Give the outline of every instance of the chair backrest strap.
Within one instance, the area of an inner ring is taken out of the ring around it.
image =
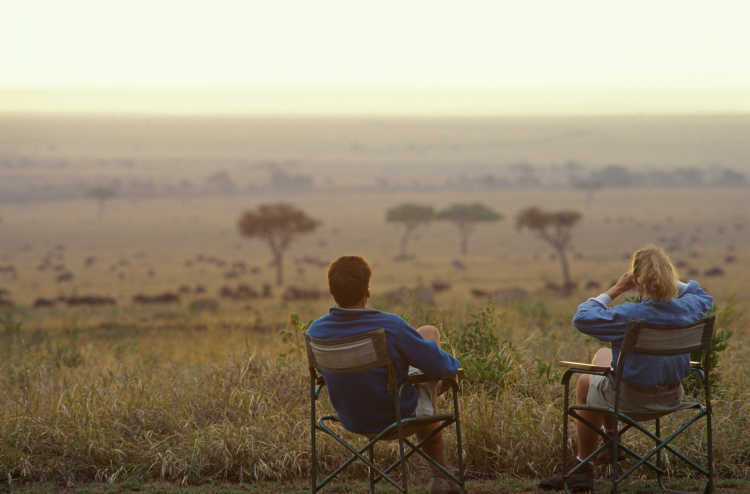
[[[354,336],[335,339],[317,339],[305,334],[309,365],[316,369],[331,373],[347,373],[358,372],[372,368],[381,367],[390,368],[391,360],[387,348],[385,330],[381,329]]]
[[[664,355],[672,355],[683,354],[701,350],[710,350],[715,320],[715,316],[710,316],[690,325],[678,326],[664,326],[652,325],[637,321],[630,322],[623,345],[623,351],[628,353],[632,352],[641,354]]]

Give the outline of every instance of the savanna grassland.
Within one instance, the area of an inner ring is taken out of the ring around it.
[[[233,226],[240,213],[260,200],[236,198],[110,204],[100,218],[89,202],[4,207],[2,263],[17,267],[17,280],[5,275],[2,285],[18,306],[3,318],[2,400],[0,464],[9,482],[47,481],[69,483],[164,480],[181,484],[216,482],[297,481],[308,476],[309,458],[306,366],[299,325],[289,322],[293,313],[303,323],[322,314],[331,303],[328,299],[283,301],[276,286],[271,297],[234,301],[218,297],[221,286],[245,283],[259,290],[274,279],[265,245],[239,237]],[[443,331],[447,347],[462,358],[468,369],[462,400],[466,441],[466,464],[470,478],[540,477],[555,469],[559,450],[561,391],[556,359],[590,359],[598,344],[570,328],[570,318],[577,302],[600,291],[582,288],[591,280],[605,286],[628,266],[623,256],[641,244],[687,231],[699,233],[672,255],[699,272],[695,277],[715,296],[722,328],[734,332],[720,358],[715,427],[716,470],[723,479],[748,477],[748,384],[746,319],[748,234],[740,205],[745,199],[741,190],[710,190],[707,202],[690,204],[690,191],[648,190],[637,195],[626,189],[602,192],[590,209],[582,208],[580,193],[522,191],[472,196],[506,215],[506,220],[477,228],[462,270],[455,267],[459,240],[449,225],[433,224],[409,245],[416,259],[398,264],[392,260],[398,244],[398,227],[383,222],[385,208],[415,197],[388,194],[331,198],[311,194],[287,198],[324,222],[319,231],[299,240],[287,257],[287,285],[325,291],[325,266],[295,261],[306,257],[327,261],[342,253],[362,253],[374,263],[373,306],[401,314],[414,325],[433,322]],[[513,230],[513,212],[530,204],[559,208],[577,208],[585,213],[574,243],[573,276],[581,288],[566,298],[544,291],[546,282],[560,282],[560,268],[547,247],[530,234]],[[434,280],[445,281],[451,288],[436,294],[434,306],[407,297],[402,303],[380,296],[400,286],[428,285]],[[32,307],[36,299],[76,295],[114,296],[118,304],[104,307]],[[471,296],[471,289],[489,291],[522,288],[528,295],[516,300],[494,302]],[[132,302],[133,294],[180,293],[179,303],[139,305]],[[212,298],[220,304],[217,312],[190,310],[191,301]],[[343,457],[333,444],[323,442],[323,465],[331,465]],[[227,281],[225,272],[236,261],[258,269]],[[415,199],[440,206],[460,198],[428,194]],[[701,451],[699,426],[682,444],[694,452]],[[57,264],[74,274],[73,281],[56,283]],[[718,265],[726,275],[705,278],[705,270]],[[227,266],[197,261],[201,255],[225,261]],[[51,268],[39,271],[45,257],[52,256]],[[683,472],[675,462],[668,464],[677,476]],[[194,294],[196,285],[203,285],[206,293]],[[86,258],[97,258],[86,268]]]
[[[562,390],[557,359],[588,361],[600,344],[574,330],[569,322],[578,302],[601,292],[628,267],[627,257],[636,248],[650,242],[668,246],[683,279],[697,279],[714,297],[725,348],[719,355],[714,403],[714,466],[728,492],[746,492],[742,479],[750,478],[750,386],[748,312],[750,300],[750,226],[746,188],[603,188],[589,204],[581,190],[542,188],[465,191],[366,191],[242,194],[153,199],[113,198],[99,211],[93,200],[1,204],[0,209],[0,267],[0,288],[13,306],[0,307],[0,471],[5,486],[25,486],[29,491],[178,492],[215,492],[296,492],[304,490],[310,467],[307,367],[302,344],[303,325],[329,309],[325,275],[327,263],[341,254],[362,254],[373,263],[372,306],[400,314],[415,326],[429,322],[441,328],[445,348],[457,355],[466,369],[461,401],[465,439],[465,462],[472,492],[532,492],[536,480],[559,468]],[[289,201],[323,223],[314,233],[300,237],[285,256],[285,286],[277,287],[268,249],[261,241],[242,238],[235,227],[241,213],[264,202]],[[467,201],[482,202],[505,216],[502,221],[478,226],[470,239],[468,256],[461,257],[455,228],[440,221],[419,229],[407,248],[414,259],[396,263],[401,229],[385,222],[386,209],[408,201],[441,207]],[[574,231],[570,260],[576,291],[564,297],[550,287],[561,282],[560,264],[548,246],[529,232],[514,229],[514,216],[523,208],[535,205],[552,210],[573,209],[584,215]],[[702,426],[698,426],[677,443],[692,453],[702,453]],[[334,443],[321,443],[323,470],[345,457]],[[68,299],[83,296],[111,297],[115,304],[70,306]],[[179,298],[167,303],[136,303],[134,296],[168,293]],[[686,472],[675,459],[666,467],[682,483]],[[427,468],[415,460],[412,471],[416,480],[427,478]],[[332,492],[365,491],[364,484],[338,485]],[[308,293],[308,298],[282,296],[292,286]],[[366,472],[355,466],[347,478],[362,480]],[[418,291],[391,295],[402,286]]]

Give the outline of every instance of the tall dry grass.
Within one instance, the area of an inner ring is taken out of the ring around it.
[[[253,326],[211,318],[196,322],[196,316],[172,314],[171,322],[154,323],[157,313],[122,315],[123,324],[106,326],[101,313],[82,311],[54,331],[34,330],[34,322],[4,319],[0,331],[0,471],[6,481],[114,481],[129,478],[169,480],[184,483],[293,479],[307,477],[310,464],[307,371],[299,326],[291,323],[284,331],[259,333]],[[562,393],[556,359],[588,359],[600,345],[570,328],[569,311],[538,299],[505,306],[485,306],[457,301],[443,310],[419,305],[384,308],[400,312],[415,325],[430,322],[444,329],[444,346],[463,357],[467,372],[461,395],[467,471],[471,477],[493,477],[504,474],[538,477],[555,470],[560,452]],[[734,334],[718,365],[721,378],[715,397],[714,443],[717,473],[723,477],[750,477],[750,438],[744,433],[750,426],[750,376],[746,320],[738,315],[732,321]],[[343,451],[324,439],[319,446],[323,470],[346,457]],[[679,444],[695,454],[703,451],[701,427],[695,427]],[[675,474],[684,474],[682,466],[674,461],[667,464]],[[283,308],[273,307],[264,320],[273,320]],[[358,466],[349,475],[363,475]],[[317,307],[302,310],[310,315]]]

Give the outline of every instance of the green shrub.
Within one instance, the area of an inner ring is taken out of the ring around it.
[[[504,384],[508,378],[515,361],[514,353],[511,343],[507,341],[500,341],[496,335],[497,314],[493,303],[489,303],[478,311],[469,315],[468,320],[457,329],[448,332],[453,353],[460,361],[465,374],[465,379],[473,385],[478,385],[484,387],[492,387]]]
[[[734,333],[734,327],[744,318],[744,313],[735,297],[730,297],[720,309],[715,305],[709,310],[708,315],[716,315],[716,323],[712,337],[712,346],[707,358],[707,364],[710,370],[709,380],[712,390],[715,394],[720,395],[722,390],[719,364],[720,354],[727,349],[730,339]],[[685,383],[685,390],[693,394],[703,387],[697,375],[693,374]],[[703,361],[705,351],[696,351],[691,354],[691,360]]]

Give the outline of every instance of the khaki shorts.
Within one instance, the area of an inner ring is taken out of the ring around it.
[[[667,385],[656,388],[636,388],[623,381],[621,382],[619,410],[629,415],[645,415],[666,413],[680,407],[683,397],[683,389],[681,384]],[[613,376],[601,376],[597,375],[591,377],[586,404],[590,406],[606,408],[614,408],[615,403],[615,388]]]

